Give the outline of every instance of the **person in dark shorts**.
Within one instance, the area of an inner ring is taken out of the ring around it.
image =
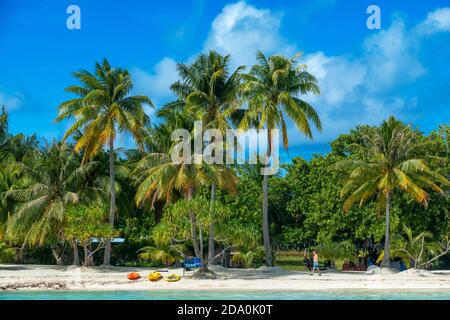
[[[311,271],[311,261],[306,252],[306,249],[303,255],[303,260],[305,267],[305,269],[309,271],[310,273]]]

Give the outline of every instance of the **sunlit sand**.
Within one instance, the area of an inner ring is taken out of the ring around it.
[[[113,290],[221,290],[234,291],[245,290],[301,291],[308,290],[445,290],[450,290],[450,271],[428,272],[420,272],[412,270],[393,274],[367,274],[363,272],[325,272],[321,276],[317,274],[310,276],[308,272],[294,271],[288,271],[277,268],[243,269],[227,269],[219,267],[211,267],[218,274],[218,279],[210,280],[191,279],[189,271],[180,281],[171,283],[164,280],[156,282],[149,282],[146,277],[152,270],[147,268],[134,268],[116,267],[102,268],[98,267],[86,269],[68,266],[20,265],[0,265],[0,290],[84,290],[91,291],[100,290],[104,291]],[[133,271],[139,272],[142,277],[134,282],[127,279],[127,273]],[[183,274],[182,269],[172,269],[167,273],[163,272],[163,276],[170,273]]]

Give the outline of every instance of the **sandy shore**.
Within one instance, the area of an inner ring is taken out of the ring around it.
[[[231,291],[250,290],[296,291],[315,290],[397,290],[403,291],[426,290],[450,290],[450,271],[437,273],[408,271],[394,274],[367,274],[363,272],[327,272],[320,275],[311,276],[307,272],[287,271],[276,268],[246,269],[225,269],[218,267],[212,268],[218,274],[218,279],[212,280],[199,280],[190,278],[190,272],[178,282],[169,283],[163,280],[156,282],[150,282],[145,278],[152,269],[115,267],[106,268],[76,268],[72,266],[16,265],[0,264],[0,290],[87,290],[91,291],[128,290],[227,290]],[[143,278],[136,281],[129,281],[126,276],[131,271],[139,272]],[[171,269],[169,273],[177,273],[182,275],[182,269]]]

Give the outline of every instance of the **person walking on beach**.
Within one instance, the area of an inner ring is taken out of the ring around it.
[[[303,260],[305,268],[305,272],[306,270],[310,272],[311,272],[311,260],[307,253],[306,248],[303,253]]]
[[[316,269],[319,273],[319,277],[321,274],[321,272],[319,268],[319,261],[317,252],[314,249],[313,254],[313,267],[311,272],[310,275],[313,275]]]

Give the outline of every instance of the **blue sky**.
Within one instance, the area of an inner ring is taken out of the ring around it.
[[[48,139],[61,137],[68,123],[54,124],[58,104],[70,98],[63,88],[75,83],[70,73],[81,68],[92,69],[94,62],[105,57],[114,65],[129,69],[134,77],[136,94],[148,94],[159,106],[173,97],[167,87],[176,79],[175,62],[189,62],[199,53],[212,48],[222,53],[231,53],[233,66],[253,64],[255,50],[261,50],[267,54],[280,53],[289,56],[302,51],[301,61],[318,79],[323,93],[318,97],[304,97],[318,109],[324,128],[323,133],[315,133],[314,141],[307,141],[291,126],[289,156],[301,155],[309,158],[312,153],[327,152],[330,140],[360,123],[377,124],[391,114],[427,132],[450,120],[450,0],[408,1],[399,0],[367,1],[363,0],[227,1],[161,1],[51,0],[34,1],[14,0],[0,0],[0,104],[5,104],[10,114],[12,132],[36,133]],[[366,26],[366,8],[371,4],[377,4],[381,8],[382,30],[369,30]],[[81,30],[68,30],[66,26],[66,9],[73,3],[81,8]]]

